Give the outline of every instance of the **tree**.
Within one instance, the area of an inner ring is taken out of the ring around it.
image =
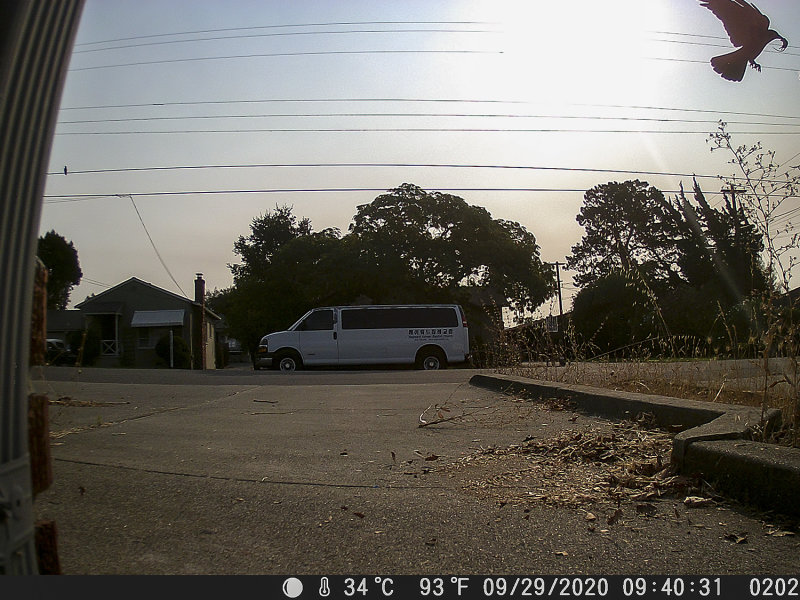
[[[571,316],[579,341],[583,347],[594,349],[599,354],[624,349],[646,341],[659,335],[659,324],[647,291],[636,279],[618,270],[596,280],[582,288],[574,298]]]
[[[555,290],[553,272],[541,262],[535,237],[518,223],[495,219],[482,207],[468,205],[461,197],[436,192],[427,192],[412,184],[404,183],[399,187],[379,196],[370,204],[359,206],[349,231],[356,239],[362,259],[395,281],[401,281],[404,288],[416,288],[432,297],[464,295],[467,289],[483,290],[520,310],[535,308]]]
[[[589,284],[616,271],[629,272],[634,271],[646,281],[653,283],[660,282],[673,282],[680,277],[673,269],[678,259],[674,237],[677,233],[674,220],[674,214],[661,191],[645,182],[634,180],[621,183],[613,182],[596,186],[585,193],[583,206],[577,218],[578,223],[586,229],[582,240],[571,249],[572,254],[567,259],[567,268],[577,271],[575,281],[580,287]]]
[[[541,263],[535,237],[517,223],[493,219],[485,209],[468,205],[462,198],[428,191],[406,184],[359,207],[347,235],[342,236],[336,228],[313,232],[309,219],[297,219],[286,206],[253,220],[250,235],[239,237],[233,247],[243,262],[231,266],[235,285],[210,299],[211,306],[226,317],[232,335],[253,351],[262,335],[287,327],[306,311],[316,306],[379,303],[460,302],[467,311],[475,296],[498,298],[502,306],[507,300],[521,307],[534,308],[554,290],[553,272]]]
[[[52,230],[38,239],[37,255],[45,265],[48,273],[47,288],[47,308],[65,310],[68,304],[70,294],[74,286],[78,285],[82,277],[77,251],[72,242],[68,242],[64,237]]]
[[[240,236],[234,244],[234,251],[243,259],[240,264],[228,265],[235,279],[253,277],[262,278],[272,263],[272,257],[282,245],[298,237],[310,234],[312,230],[311,223],[308,218],[297,219],[292,213],[292,207],[285,206],[276,206],[273,212],[267,212],[253,220],[251,224],[251,233],[246,237]]]
[[[651,333],[660,335],[673,353],[685,350],[673,341],[678,337],[691,341],[691,348],[732,347],[729,340],[723,344],[719,338],[731,336],[719,325],[726,312],[751,294],[768,288],[768,278],[760,257],[763,246],[760,233],[734,198],[726,196],[722,208],[714,208],[709,205],[695,179],[694,184],[694,204],[687,199],[682,189],[678,197],[668,199],[658,190],[640,181],[600,185],[588,191],[578,221],[585,229],[585,234],[568,259],[568,265],[578,271],[577,282],[588,289],[594,299],[598,293],[616,294],[606,281],[619,275],[632,281],[645,292],[650,306],[638,308],[656,318]],[[598,325],[594,321],[613,322],[627,318],[628,309],[615,302],[595,302],[591,311],[578,311],[573,317],[577,329],[585,331]]]
[[[309,298],[307,292],[314,287],[314,278],[322,277],[326,271],[335,272],[331,265],[326,270],[319,267],[320,254],[327,250],[326,244],[338,240],[339,234],[334,228],[315,234],[308,218],[297,218],[290,206],[276,206],[273,211],[269,211],[252,220],[249,235],[239,237],[234,244],[234,250],[241,258],[241,263],[229,265],[234,278],[234,285],[226,290],[216,291],[208,297],[210,307],[226,318],[231,336],[237,339],[252,353],[257,347],[259,339],[267,333],[287,328],[304,312],[314,306],[315,299]]]
[[[765,292],[769,287],[769,278],[761,257],[764,247],[763,238],[744,210],[742,203],[738,202],[735,194],[723,193],[724,204],[718,209],[712,208],[708,203],[697,181],[693,180],[695,207],[686,198],[682,188],[678,199],[681,215],[676,220],[681,226],[682,234],[677,240],[680,270],[687,284],[698,289],[713,290],[713,296],[725,307],[737,304],[754,292]]]

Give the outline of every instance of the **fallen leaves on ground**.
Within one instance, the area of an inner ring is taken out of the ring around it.
[[[648,517],[656,512],[646,504],[664,496],[697,492],[696,483],[689,478],[675,474],[670,465],[673,433],[650,428],[646,419],[616,423],[609,427],[592,425],[563,431],[550,438],[526,437],[522,443],[509,446],[484,448],[447,466],[454,476],[466,477],[465,487],[507,502],[526,503],[535,502],[575,508],[604,503],[618,507],[623,500],[636,503],[635,512]],[[610,523],[615,522],[621,514],[611,510]]]

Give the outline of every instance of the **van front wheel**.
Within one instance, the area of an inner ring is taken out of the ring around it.
[[[424,348],[418,352],[417,356],[416,365],[418,369],[427,370],[437,370],[446,368],[447,365],[446,358],[443,352],[438,348],[432,347],[434,348]]]
[[[301,368],[301,363],[298,357],[290,353],[286,353],[277,357],[276,361],[278,370],[286,373],[293,372]]]

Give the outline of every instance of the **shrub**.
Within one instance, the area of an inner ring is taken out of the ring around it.
[[[186,369],[191,367],[191,353],[188,345],[184,339],[178,335],[173,335],[173,364],[174,368],[179,368]],[[158,341],[155,347],[155,351],[158,358],[163,362],[163,366],[169,367],[170,363],[170,338],[169,334],[165,334]]]

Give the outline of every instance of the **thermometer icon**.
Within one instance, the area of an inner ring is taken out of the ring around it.
[[[327,577],[322,577],[320,585],[319,594],[322,597],[326,597],[330,595],[330,591],[329,582]]]

